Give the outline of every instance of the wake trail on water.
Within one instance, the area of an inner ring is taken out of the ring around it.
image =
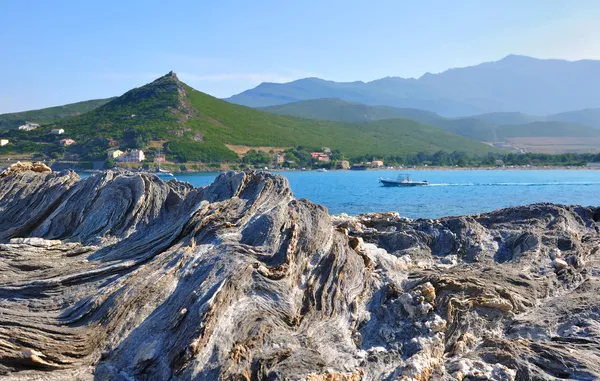
[[[428,186],[447,187],[461,187],[484,186],[571,186],[575,185],[580,186],[587,186],[600,185],[600,182],[553,182],[531,183],[502,182],[504,183],[441,183],[437,184],[433,183],[428,184]]]

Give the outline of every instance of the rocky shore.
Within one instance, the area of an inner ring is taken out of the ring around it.
[[[46,167],[21,165],[0,173],[0,378],[7,380],[349,380],[592,380],[600,378],[600,208],[539,204],[505,209],[486,214],[430,220],[410,220],[393,213],[330,216],[324,207],[294,197],[285,178],[265,173],[228,173],[220,175],[212,185],[200,189],[175,180],[164,182],[154,175],[109,171],[82,180],[73,171],[53,172]]]

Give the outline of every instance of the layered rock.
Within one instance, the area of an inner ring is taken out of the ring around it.
[[[164,182],[154,175],[110,171],[81,180],[74,172],[54,173],[23,168],[5,173],[0,180],[0,372],[5,379],[26,380],[99,379],[132,380],[169,379],[192,380],[231,379],[264,380],[433,380],[594,379],[600,377],[600,335],[598,255],[600,209],[543,204],[507,209],[483,215],[432,220],[407,220],[394,213],[330,217],[324,207],[294,198],[285,178],[262,173],[229,173],[220,175],[211,186],[198,188],[176,181]]]

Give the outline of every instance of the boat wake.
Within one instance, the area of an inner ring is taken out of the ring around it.
[[[436,184],[431,182],[428,186],[446,187],[457,187],[464,186],[468,187],[475,186],[571,186],[575,185],[580,186],[589,186],[600,185],[600,182],[552,182],[530,183],[508,182],[501,183],[440,183]]]

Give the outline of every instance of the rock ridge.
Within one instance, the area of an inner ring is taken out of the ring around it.
[[[303,199],[295,199],[285,177],[256,172],[220,174],[211,186],[199,188],[174,180],[164,182],[153,174],[109,171],[82,179],[72,171],[54,172],[25,167],[0,175],[0,375],[6,380],[164,380],[553,380],[558,379],[590,380],[600,378],[600,288],[598,260],[600,237],[600,208],[539,204],[504,209],[480,215],[410,220],[393,213],[330,216],[326,208]]]

